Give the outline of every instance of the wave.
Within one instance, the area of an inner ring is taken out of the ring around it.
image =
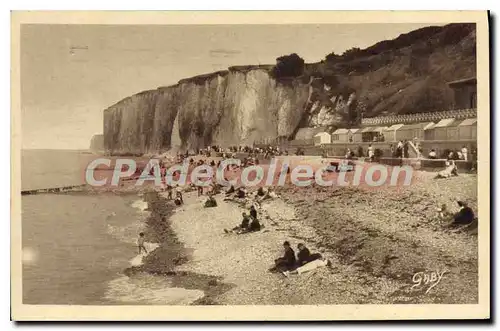
[[[138,209],[141,211],[146,211],[148,207],[148,203],[142,200],[134,200],[136,201],[132,202],[131,207]]]
[[[26,247],[22,249],[22,261],[23,265],[27,266],[28,265],[35,265],[38,259],[38,252],[34,249],[30,247]]]
[[[114,303],[124,303],[145,304],[160,305],[164,304],[179,305],[187,305],[203,297],[205,292],[198,290],[192,290],[175,287],[168,287],[172,285],[170,279],[163,276],[158,276],[147,274],[142,274],[132,277],[122,276],[109,282],[105,295],[105,299]]]
[[[144,253],[139,254],[133,258],[129,261],[131,266],[141,266],[143,263],[143,258],[150,254],[153,251],[160,246],[158,243],[153,243],[145,242],[144,245],[148,253]]]

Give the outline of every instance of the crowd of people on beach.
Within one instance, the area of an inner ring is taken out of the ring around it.
[[[216,195],[223,193],[222,200],[236,202],[247,206],[250,201],[252,206],[241,214],[241,221],[231,229],[224,229],[224,233],[240,235],[261,231],[264,227],[259,216],[258,208],[263,200],[278,198],[272,187],[266,188],[260,187],[250,194],[244,186],[236,187],[232,185],[224,191],[217,183],[209,186],[198,186],[192,183],[187,188],[197,192],[198,197],[207,196],[203,204],[203,208],[214,208],[218,206]],[[288,240],[283,243],[284,250],[283,255],[275,260],[273,267],[268,270],[272,272],[279,272],[286,276],[293,274],[300,274],[320,267],[327,266],[330,262],[322,257],[320,253],[313,253],[302,243],[297,244],[297,255]],[[241,167],[246,167],[258,163],[258,155],[282,155],[282,151],[278,147],[261,149],[249,147],[233,147],[226,149],[231,153],[225,154],[217,161],[209,158],[210,152],[227,153],[219,146],[212,146],[206,149],[198,150],[199,156],[208,156],[196,159],[192,157],[188,160],[191,167],[206,164],[217,168],[224,158],[233,157],[235,152],[245,152],[250,154],[242,159]],[[454,213],[449,210],[446,205],[442,205],[438,212],[438,219],[444,228],[458,230],[477,226],[477,218],[472,209],[463,201],[458,201],[459,211]],[[460,152],[454,151],[449,153],[446,169],[436,176],[447,177],[458,174],[455,160],[459,159],[468,160],[468,154],[465,145]],[[178,186],[166,185],[165,190],[167,194],[167,199],[172,201],[177,206],[184,205],[183,193],[189,190]],[[407,142],[399,141],[394,152],[397,157],[407,157]],[[139,253],[147,252],[144,242],[144,233],[140,232],[137,242]],[[181,163],[189,157],[188,153],[178,153],[177,162]],[[373,159],[375,152],[370,143],[367,152],[368,158]],[[354,152],[348,149],[346,153],[347,160],[356,156]],[[162,176],[165,176],[165,165],[161,160],[160,164]],[[364,152],[361,145],[358,150],[358,155],[362,156]],[[227,170],[239,168],[235,165],[230,165]],[[300,155],[300,150],[295,154]]]

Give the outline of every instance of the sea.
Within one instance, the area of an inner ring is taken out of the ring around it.
[[[138,195],[118,195],[111,193],[94,194],[72,193],[45,193],[22,196],[22,266],[23,304],[62,305],[120,305],[124,304],[163,305],[184,305],[189,304],[205,295],[201,290],[173,287],[171,280],[163,276],[150,275],[143,273],[129,277],[124,274],[125,268],[141,265],[143,256],[137,253],[136,241],[138,234],[144,227],[144,222],[148,215],[146,203]],[[22,190],[53,188],[84,184],[84,166],[99,156],[83,151],[53,150],[22,150],[21,179]],[[154,250],[158,243],[147,243],[148,251]]]

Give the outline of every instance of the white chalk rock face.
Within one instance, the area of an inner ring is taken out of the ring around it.
[[[231,70],[192,78],[180,81],[177,85],[140,93],[125,99],[110,107],[104,111],[104,143],[106,151],[115,154],[126,154],[161,153],[172,148],[195,149],[211,144],[219,144],[225,146],[241,144],[249,144],[264,139],[290,135],[296,128],[300,121],[310,94],[310,86],[298,80],[292,80],[282,83],[276,82],[265,69],[254,69],[244,70]]]

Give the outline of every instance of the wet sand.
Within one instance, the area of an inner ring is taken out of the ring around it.
[[[128,268],[123,273],[130,278],[147,278],[148,275],[164,276],[169,282],[169,287],[176,288],[182,288],[188,290],[202,290],[206,295],[190,304],[212,304],[204,297],[214,296],[229,289],[234,285],[222,282],[220,277],[207,274],[188,271],[177,270],[177,266],[181,265],[189,260],[189,250],[185,248],[184,244],[178,240],[176,233],[172,229],[169,218],[172,214],[174,210],[173,203],[160,195],[156,192],[149,192],[144,194],[144,199],[148,204],[148,210],[151,212],[147,219],[144,232],[146,241],[152,243],[157,243],[159,246],[144,257],[142,265]]]

